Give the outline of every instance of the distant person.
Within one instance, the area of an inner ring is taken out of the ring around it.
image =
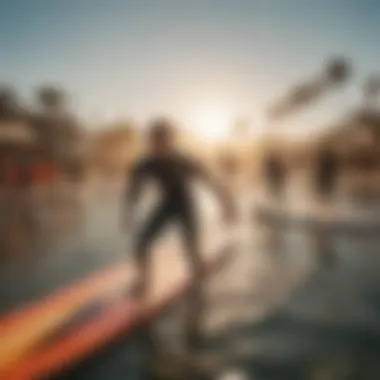
[[[326,149],[321,152],[318,157],[315,182],[316,189],[319,195],[323,197],[330,196],[334,189],[336,182],[338,174],[338,162],[336,157],[334,153],[330,150]]]
[[[264,171],[265,179],[268,185],[269,190],[271,194],[277,197],[283,193],[285,182],[285,169],[283,163],[281,162],[281,158],[271,153],[265,160],[264,165]]]
[[[198,221],[195,209],[195,200],[191,185],[193,179],[199,179],[210,186],[222,203],[226,220],[231,222],[235,211],[232,200],[225,188],[199,163],[179,152],[176,146],[176,130],[172,123],[164,118],[155,121],[149,126],[147,140],[149,147],[149,152],[132,169],[129,187],[127,194],[127,207],[126,211],[127,227],[130,227],[136,203],[141,192],[141,187],[145,180],[152,179],[157,183],[162,195],[162,199],[138,234],[135,249],[135,253],[139,270],[139,279],[135,289],[135,295],[144,299],[149,288],[149,251],[154,240],[170,222],[178,223],[181,228],[181,232],[194,283],[199,287],[202,281],[202,264],[198,232]]]

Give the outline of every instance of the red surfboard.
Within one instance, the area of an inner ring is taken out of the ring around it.
[[[191,287],[191,280],[186,270],[186,266],[181,255],[174,255],[169,252],[163,252],[158,256],[158,262],[156,263],[152,291],[144,306],[129,301],[118,294],[101,312],[96,314],[93,320],[87,321],[83,325],[77,326],[74,330],[63,335],[59,341],[54,340],[51,344],[46,344],[5,363],[2,367],[0,373],[0,379],[37,379],[44,375],[53,373],[79,362],[99,349],[110,344],[121,335],[127,335],[135,329],[139,324],[143,323],[156,315],[166,306],[183,295]],[[222,264],[231,256],[232,248],[217,249],[214,253],[205,256],[205,275],[213,273]]]
[[[93,275],[81,282],[70,286],[52,295],[41,301],[21,309],[15,311],[4,317],[0,321],[0,370],[30,350],[53,331],[58,328],[79,311],[83,308],[92,303],[111,296],[127,287],[128,284],[132,279],[133,268],[129,263],[109,268]]]

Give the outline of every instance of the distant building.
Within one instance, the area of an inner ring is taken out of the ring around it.
[[[36,143],[39,147],[41,155],[46,162],[50,162],[60,173],[70,177],[77,177],[83,169],[81,167],[85,161],[84,152],[84,134],[75,118],[68,114],[47,114],[44,113],[35,115],[30,118],[30,124],[36,136]]]
[[[38,182],[50,182],[58,175],[64,174],[72,178],[77,178],[81,171],[81,166],[84,159],[81,147],[81,137],[77,127],[68,120],[61,121],[33,116],[23,120],[5,121],[0,121],[0,181],[2,185],[15,186],[26,186]]]
[[[31,179],[31,171],[30,169],[35,162],[39,154],[36,136],[30,126],[21,121],[3,121],[0,125],[0,181],[1,185],[18,186],[27,185]]]

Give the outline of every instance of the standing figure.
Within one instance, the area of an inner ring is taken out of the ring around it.
[[[135,253],[138,266],[139,276],[135,289],[135,295],[144,300],[149,288],[149,255],[151,246],[154,240],[170,222],[177,223],[180,227],[187,259],[189,262],[194,286],[191,298],[197,305],[201,304],[202,264],[198,231],[198,221],[195,209],[195,201],[191,184],[193,179],[199,179],[208,184],[219,198],[224,208],[226,220],[231,221],[234,216],[235,210],[231,197],[224,187],[199,163],[194,161],[178,151],[176,147],[176,130],[172,123],[165,119],[154,120],[148,129],[147,141],[149,146],[149,151],[132,169],[129,187],[127,193],[127,205],[124,216],[126,217],[126,229],[131,226],[134,208],[141,192],[141,185],[148,179],[154,180],[161,191],[162,199],[138,234],[136,240]],[[197,335],[197,328],[187,330],[190,334],[189,339]]]
[[[333,152],[329,150],[325,150],[320,153],[318,158],[316,171],[315,182],[315,186],[318,194],[324,198],[331,195],[335,187],[338,175],[339,168],[337,159]]]
[[[271,153],[266,159],[264,163],[264,174],[267,185],[269,190],[272,196],[279,197],[283,194],[285,183],[285,170],[283,162],[282,163],[281,158]]]

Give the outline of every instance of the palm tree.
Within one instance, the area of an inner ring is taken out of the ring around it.
[[[273,119],[279,119],[287,116],[307,106],[320,99],[323,95],[327,94],[330,90],[334,89],[346,83],[349,78],[350,78],[352,70],[351,64],[347,59],[340,57],[332,57],[327,62],[324,69],[318,74],[306,81],[291,88],[286,95],[274,104],[269,111],[269,116]]]
[[[57,87],[49,86],[43,86],[37,89],[36,95],[38,102],[43,111],[44,112],[50,114],[56,114],[61,112],[65,110],[67,105],[67,101],[65,92],[61,89]]]
[[[38,132],[43,150],[54,157],[59,161],[68,154],[72,140],[75,140],[77,129],[77,124],[75,118],[69,114],[67,105],[67,96],[63,89],[56,86],[51,86],[45,85],[37,89],[35,94],[40,111],[37,116],[35,125]]]
[[[332,57],[327,61],[324,73],[325,85],[330,87],[343,84],[350,78],[352,71],[352,66],[350,61],[342,57]]]

